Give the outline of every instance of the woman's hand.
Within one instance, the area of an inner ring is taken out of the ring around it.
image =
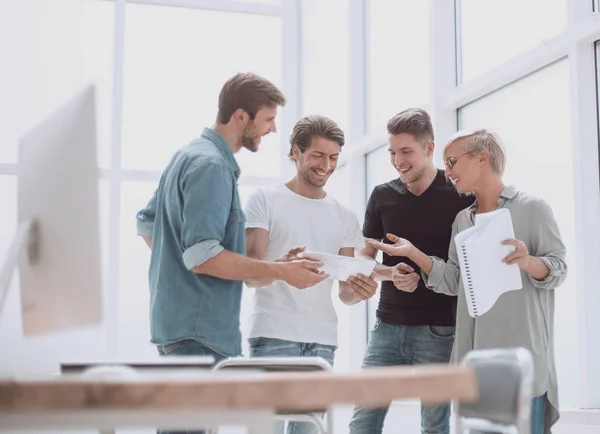
[[[413,249],[413,244],[409,241],[405,239],[399,237],[393,234],[387,234],[386,237],[395,244],[387,244],[383,242],[371,239],[366,239],[365,242],[370,246],[381,251],[386,253],[391,256],[396,256],[409,257],[411,252]]]
[[[503,259],[503,262],[509,265],[514,264],[518,264],[519,268],[523,270],[528,272],[533,257],[529,254],[528,249],[524,242],[514,239],[508,239],[502,242],[503,245],[511,245],[515,247],[515,251],[510,254]]]

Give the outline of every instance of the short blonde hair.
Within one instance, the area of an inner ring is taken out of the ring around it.
[[[444,152],[452,144],[456,142],[463,144],[467,152],[476,152],[487,151],[490,156],[490,165],[493,170],[501,175],[504,173],[506,160],[504,147],[496,133],[484,128],[483,128],[475,130],[461,130],[454,134],[449,140],[444,148]]]

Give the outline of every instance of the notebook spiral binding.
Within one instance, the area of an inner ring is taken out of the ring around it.
[[[465,270],[467,278],[467,283],[466,281],[468,287],[471,307],[472,307],[473,317],[478,317],[477,306],[473,285],[467,253],[465,246],[463,244],[462,248],[462,252],[465,264]]]

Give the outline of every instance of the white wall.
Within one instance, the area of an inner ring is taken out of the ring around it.
[[[2,57],[0,73],[0,164],[11,173],[16,173],[17,145],[18,139],[34,125],[50,113],[84,85],[85,79],[80,30],[83,8],[87,0],[0,0],[0,53]],[[56,371],[58,361],[66,358],[102,356],[106,349],[106,337],[104,327],[47,337],[25,339],[22,334],[17,272],[15,273],[3,311],[0,315],[0,341],[3,345],[3,355],[0,359],[0,373],[46,373]],[[16,175],[0,175],[0,195],[2,202],[8,205],[0,216],[0,264],[3,262],[16,227]]]

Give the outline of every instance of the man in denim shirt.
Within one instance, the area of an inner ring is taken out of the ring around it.
[[[236,75],[224,84],[220,94],[217,121],[212,129],[205,128],[200,137],[178,151],[172,158],[161,177],[159,185],[147,206],[137,214],[138,235],[142,236],[152,251],[149,272],[151,341],[157,345],[160,354],[213,355],[217,361],[225,357],[241,355],[241,339],[239,319],[242,285],[243,280],[260,279],[282,280],[297,288],[310,287],[327,278],[316,271],[323,264],[293,258],[287,261],[265,262],[245,258],[245,217],[241,207],[237,184],[241,172],[233,155],[243,147],[253,152],[258,150],[261,137],[276,130],[275,119],[278,107],[285,104],[285,97],[274,85],[262,77],[246,73]]]

